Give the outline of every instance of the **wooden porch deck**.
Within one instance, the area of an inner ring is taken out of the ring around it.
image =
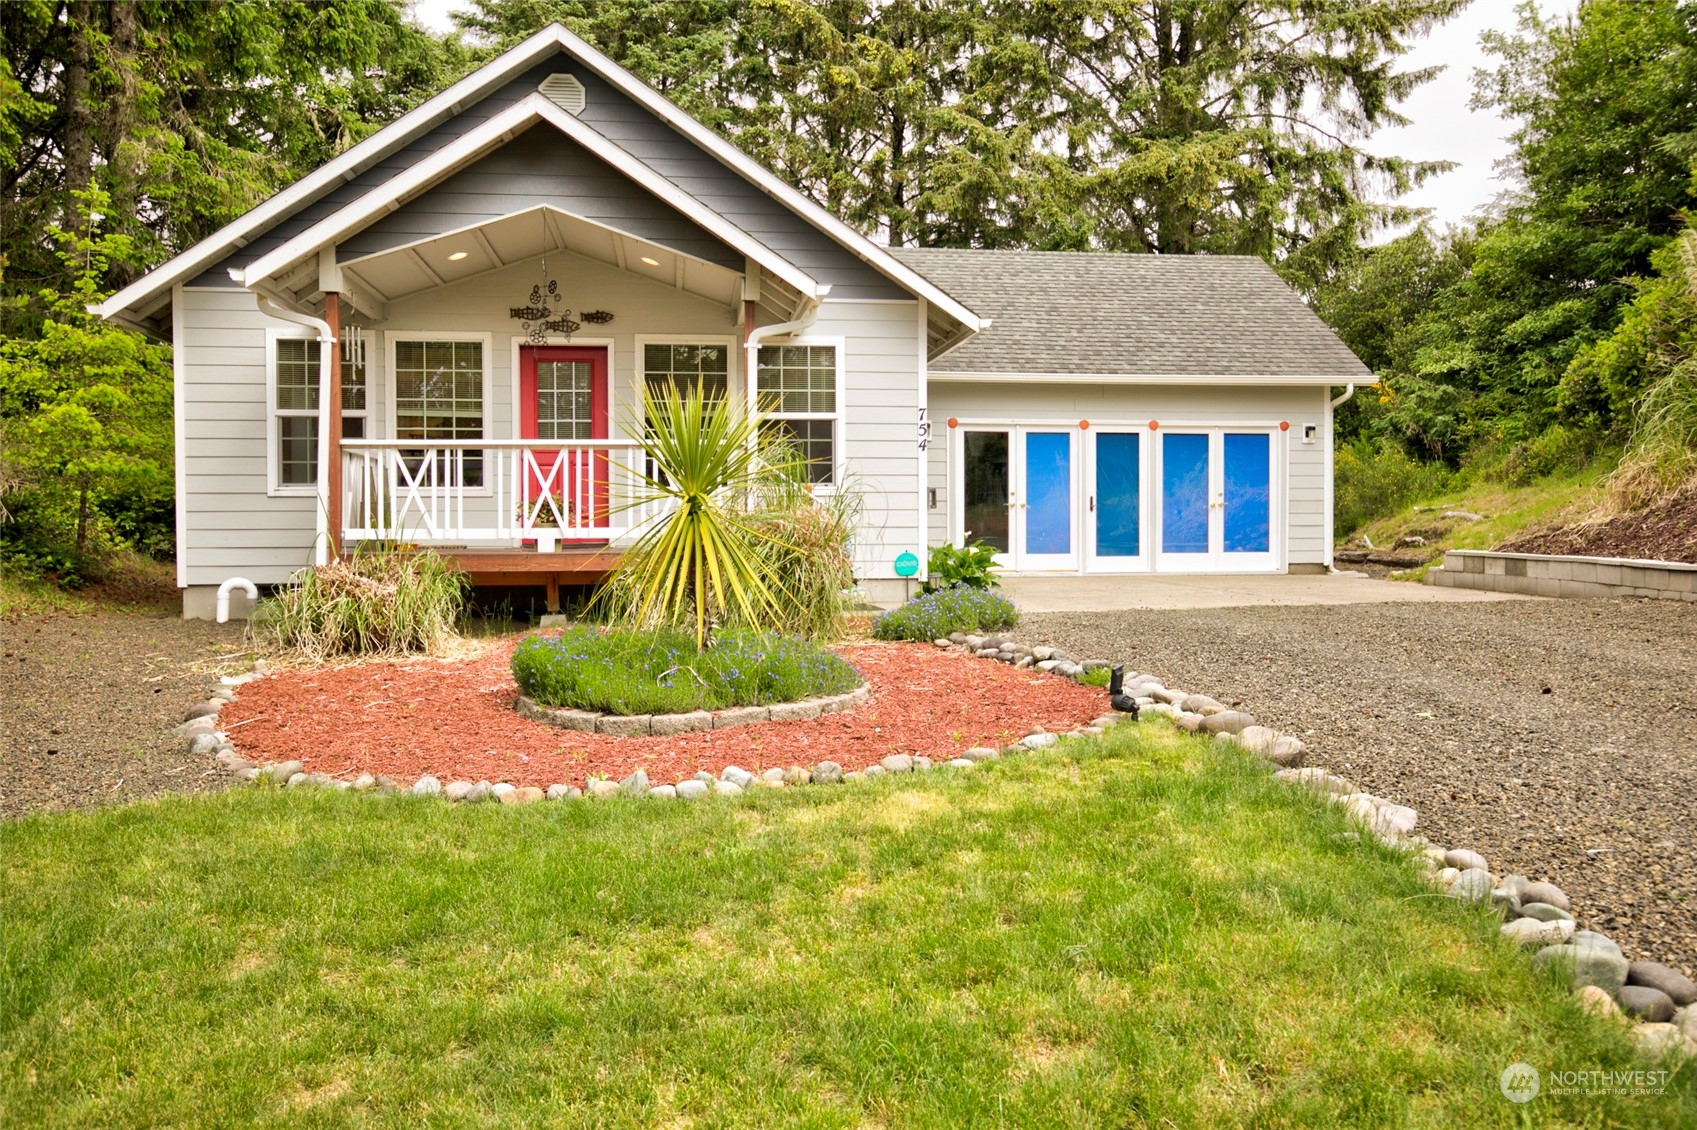
[[[469,575],[474,586],[540,586],[546,589],[547,611],[559,612],[559,593],[561,585],[588,585],[603,581],[621,560],[622,551],[602,545],[562,546],[552,552],[540,552],[533,548],[482,548],[434,547],[439,554],[452,560]]]

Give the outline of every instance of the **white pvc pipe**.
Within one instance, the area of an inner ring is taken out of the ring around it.
[[[258,587],[248,579],[241,577],[232,577],[223,582],[217,590],[216,607],[216,623],[228,623],[230,591],[236,587],[242,588],[250,601],[258,601]]]

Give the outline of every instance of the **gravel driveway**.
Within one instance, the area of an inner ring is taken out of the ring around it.
[[[1499,873],[1516,872],[1555,882],[1571,894],[1581,923],[1609,934],[1634,958],[1656,959],[1697,976],[1697,605],[1652,601],[1575,600],[1030,614],[1021,619],[1020,642],[1062,646],[1079,656],[1123,660],[1178,687],[1242,706],[1268,725],[1300,735],[1310,747],[1309,763],[1325,765],[1377,794],[1419,809],[1421,831],[1440,845],[1479,849]]]
[[[52,614],[0,623],[0,699],[5,717],[0,752],[0,817],[15,817],[30,811],[85,807],[174,792],[199,791],[224,787],[230,779],[212,756],[190,757],[170,728],[217,683],[217,670],[236,671],[246,665],[235,660],[217,661],[220,655],[246,656],[241,624],[219,625],[164,615],[101,612],[85,615]]]

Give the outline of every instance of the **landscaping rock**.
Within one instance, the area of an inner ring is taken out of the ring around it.
[[[658,799],[675,799],[678,795],[675,785],[665,784],[650,788],[648,794],[650,797]]]
[[[1055,648],[1048,646],[1035,646],[1031,649],[1031,653],[1034,659],[1041,661],[1052,661],[1055,655]]]
[[[1489,899],[1493,886],[1493,881],[1488,871],[1476,868],[1460,870],[1454,881],[1449,884],[1446,892],[1449,897],[1472,902],[1482,902]]]
[[[1646,961],[1635,961],[1630,964],[1627,980],[1628,986],[1640,986],[1653,988],[1665,993],[1676,1006],[1686,1006],[1697,1004],[1697,982],[1677,971],[1659,963]]]
[[[235,693],[227,687],[220,687],[213,690],[208,697],[208,701],[215,701],[227,703],[235,701],[236,697]]]
[[[812,782],[822,784],[841,784],[844,779],[844,772],[840,764],[833,761],[823,761],[814,766],[811,772]]]
[[[1594,1016],[1620,1016],[1620,1009],[1612,997],[1604,989],[1591,985],[1586,985],[1579,989],[1577,995],[1581,1007]]]
[[[727,765],[720,775],[720,780],[736,785],[739,790],[745,789],[752,785],[756,779],[754,774],[736,765]]]
[[[1435,880],[1438,885],[1446,889],[1461,874],[1458,869],[1446,867],[1437,872],[1435,876]]]
[[[698,771],[692,775],[691,779],[699,781],[710,786],[718,779],[712,773],[704,771]]]
[[[1492,903],[1506,919],[1514,919],[1519,917],[1519,900],[1513,893],[1504,888],[1499,887],[1492,890],[1490,898]]]
[[[214,717],[219,713],[222,703],[214,701],[207,701],[195,705],[189,708],[183,716],[185,722],[200,718],[207,718]]]
[[[759,777],[760,783],[773,787],[781,787],[785,785],[783,768],[773,767],[762,771]]]
[[[1174,690],[1163,688],[1150,690],[1149,694],[1159,702],[1166,705],[1177,706],[1183,703],[1185,699],[1189,697],[1188,693],[1180,690]]]
[[[1181,712],[1175,716],[1174,723],[1179,729],[1192,733],[1199,732],[1204,716],[1200,714],[1188,712]]]
[[[1586,930],[1577,930],[1574,936],[1573,943],[1577,947],[1597,949],[1609,953],[1614,956],[1624,958],[1623,953],[1618,945],[1605,935],[1594,931]]]
[[[1519,893],[1522,903],[1543,903],[1571,913],[1572,905],[1568,895],[1555,885],[1545,882],[1534,882],[1526,885]]]
[[[1228,708],[1223,704],[1209,696],[1201,694],[1191,694],[1182,699],[1179,704],[1186,712],[1202,715],[1211,715],[1225,712]]]
[[[922,755],[913,755],[913,763],[915,771],[928,771],[933,767],[933,763],[931,759]]]
[[[718,712],[713,717],[713,729],[717,730],[752,724],[764,723],[770,720],[770,711],[767,706],[732,708]]]
[[[1354,786],[1346,780],[1319,767],[1282,769],[1274,772],[1274,778],[1282,782],[1302,786],[1318,793],[1330,795],[1347,795],[1355,791]],[[1239,741],[1243,742],[1243,735],[1239,734]]]
[[[1671,1022],[1676,1011],[1674,1002],[1667,994],[1658,989],[1646,986],[1628,984],[1618,991],[1616,998],[1623,1012],[1640,1020],[1655,1023]]]
[[[1274,742],[1272,749],[1263,755],[1269,761],[1282,767],[1296,767],[1302,765],[1305,760],[1306,746],[1300,739],[1287,735],[1280,735]]]
[[[1485,857],[1476,852],[1466,849],[1451,849],[1443,855],[1445,864],[1462,870],[1473,869],[1489,870],[1489,865]]]
[[[774,704],[769,709],[771,722],[782,722],[808,720],[820,717],[822,707],[818,701],[809,699],[795,702]]]
[[[1241,711],[1225,710],[1205,715],[1201,728],[1203,732],[1216,735],[1236,735],[1245,729],[1256,724],[1255,716]]]
[[[299,787],[310,783],[306,774],[302,772],[297,772],[290,776],[284,783],[284,787],[289,788]]]
[[[1051,659],[1037,661],[1035,665],[1039,671],[1047,672],[1053,672],[1057,667],[1061,665],[1060,661]]]
[[[620,791],[620,783],[609,780],[596,780],[588,783],[585,790],[587,796],[593,799],[607,799],[618,795]]]
[[[1631,1031],[1641,1054],[1656,1060],[1674,1053],[1682,1054],[1686,1058],[1697,1057],[1697,1044],[1686,1038],[1678,1027],[1671,1023],[1642,1023],[1634,1026]]]
[[[223,744],[214,732],[202,732],[191,737],[188,744],[188,755],[195,757],[200,757],[214,752]]]
[[[481,780],[472,786],[466,794],[464,799],[466,803],[479,803],[490,799],[493,795],[493,785],[486,780]]]
[[[368,773],[362,773],[356,777],[351,786],[355,791],[368,791],[374,788],[376,784],[376,778]],[[437,789],[439,795],[440,787],[438,782]],[[420,777],[421,781],[425,779]]]
[[[519,805],[536,803],[545,799],[545,793],[541,788],[533,786],[523,786],[515,789],[502,797],[503,803]]]
[[[804,767],[794,765],[783,771],[782,779],[786,785],[795,786],[810,784],[812,780],[812,774]]]
[[[1030,656],[1021,656],[1013,661],[1013,666],[1017,669],[1023,669],[1035,666],[1035,660]]]
[[[438,779],[431,775],[424,775],[415,781],[410,790],[411,794],[417,796],[441,796],[443,789]],[[361,777],[355,782],[354,787],[362,790],[374,787],[376,783],[376,779],[368,774]]]
[[[668,736],[685,733],[712,730],[714,723],[713,713],[706,711],[656,715],[651,716],[650,733],[655,736]]]
[[[695,799],[707,795],[710,786],[706,783],[695,779],[690,779],[678,783],[674,788],[676,797],[683,799]]]
[[[858,776],[870,778],[882,776],[887,772],[882,765],[875,764],[865,768],[859,772]],[[845,779],[849,776],[854,776],[857,774],[846,774]]]
[[[741,796],[744,788],[732,781],[722,779],[714,783],[713,790],[717,795],[732,796]]]
[[[945,763],[948,767],[957,768],[973,768],[977,763],[963,757],[949,760]]]
[[[471,782],[457,780],[448,784],[443,791],[448,800],[457,802],[464,801],[473,786]]]
[[[1527,902],[1524,889],[1521,894],[1522,902],[1520,908],[1520,914],[1524,917],[1547,921],[1565,920],[1570,922],[1574,920],[1572,915],[1567,911],[1549,904],[1535,901]]]
[[[1687,1039],[1697,1043],[1697,1004],[1683,1008],[1676,1016],[1674,1022]]]
[[[570,796],[571,788],[562,782],[549,785],[545,793],[548,800],[559,800],[566,799]]]
[[[618,783],[618,790],[622,795],[641,796],[648,795],[651,787],[650,782],[645,770],[639,769]]]
[[[932,641],[934,645],[940,648],[947,648],[954,645],[951,640],[944,638],[939,638]]]
[[[272,765],[266,771],[271,781],[278,784],[285,784],[293,777],[303,773],[303,763],[298,760],[291,760]]]
[[[1545,947],[1537,952],[1532,959],[1533,968],[1553,970],[1574,990],[1592,984],[1616,997],[1624,985],[1628,964],[1624,958],[1594,947],[1581,947],[1570,944],[1559,944]]]
[[[1519,947],[1526,949],[1540,949],[1546,946],[1564,944],[1570,941],[1575,930],[1574,922],[1568,921],[1543,922],[1533,919],[1521,918],[1503,925],[1501,931],[1504,937]]]
[[[502,782],[491,785],[491,795],[493,799],[504,802],[508,796],[515,792],[516,788],[511,784],[506,782]]]
[[[980,746],[970,748],[962,752],[957,760],[962,759],[974,762],[993,760],[999,759],[1001,755],[999,751],[993,748]]]
[[[914,768],[912,756],[904,754],[891,754],[880,760],[879,764],[886,772],[897,773],[909,772]]]
[[[1043,732],[1029,735],[1016,743],[1018,747],[1030,750],[1036,750],[1048,748],[1056,744],[1058,739],[1055,734]]]

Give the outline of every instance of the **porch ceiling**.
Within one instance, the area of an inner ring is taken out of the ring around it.
[[[380,317],[388,303],[535,259],[540,255],[572,253],[709,300],[736,313],[743,298],[743,274],[550,206],[521,212],[340,262],[344,294],[351,292],[359,309]],[[324,292],[318,263],[309,260],[275,281],[286,296],[307,308],[321,305]],[[799,299],[799,293],[762,271],[762,304],[785,310]]]

